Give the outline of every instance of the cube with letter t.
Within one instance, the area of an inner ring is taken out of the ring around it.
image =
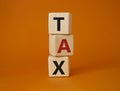
[[[72,14],[68,13],[64,12],[66,13],[49,13],[49,34],[70,34],[71,32],[71,15]]]

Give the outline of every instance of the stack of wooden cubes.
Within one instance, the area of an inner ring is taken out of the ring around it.
[[[52,77],[64,77],[69,76],[70,72],[69,69],[70,71],[69,64],[69,57],[67,56],[73,55],[73,35],[71,34],[72,28],[72,18],[70,13],[68,12],[57,12],[53,13],[49,13],[48,18],[49,18],[48,22],[49,21],[49,48],[49,52],[50,56],[48,58],[48,66],[49,76]]]

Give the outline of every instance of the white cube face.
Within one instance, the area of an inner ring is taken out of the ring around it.
[[[49,76],[52,77],[62,77],[69,76],[69,58],[67,57],[57,57],[49,56],[48,59],[48,64]]]
[[[49,53],[53,56],[68,56],[73,55],[73,36],[71,35],[49,35]]]
[[[49,34],[70,34],[71,32],[71,14],[66,12],[64,13],[49,13]]]

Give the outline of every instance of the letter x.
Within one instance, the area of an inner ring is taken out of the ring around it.
[[[53,75],[57,74],[58,70],[59,70],[61,74],[65,74],[61,68],[64,62],[65,61],[60,61],[62,62],[58,65],[57,61],[53,61],[54,65],[55,63],[56,69],[53,73]]]

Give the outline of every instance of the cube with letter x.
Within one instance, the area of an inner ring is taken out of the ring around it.
[[[56,77],[65,76],[69,76],[69,58],[67,57],[57,57],[49,56],[48,59],[49,72],[49,76],[52,77]]]

